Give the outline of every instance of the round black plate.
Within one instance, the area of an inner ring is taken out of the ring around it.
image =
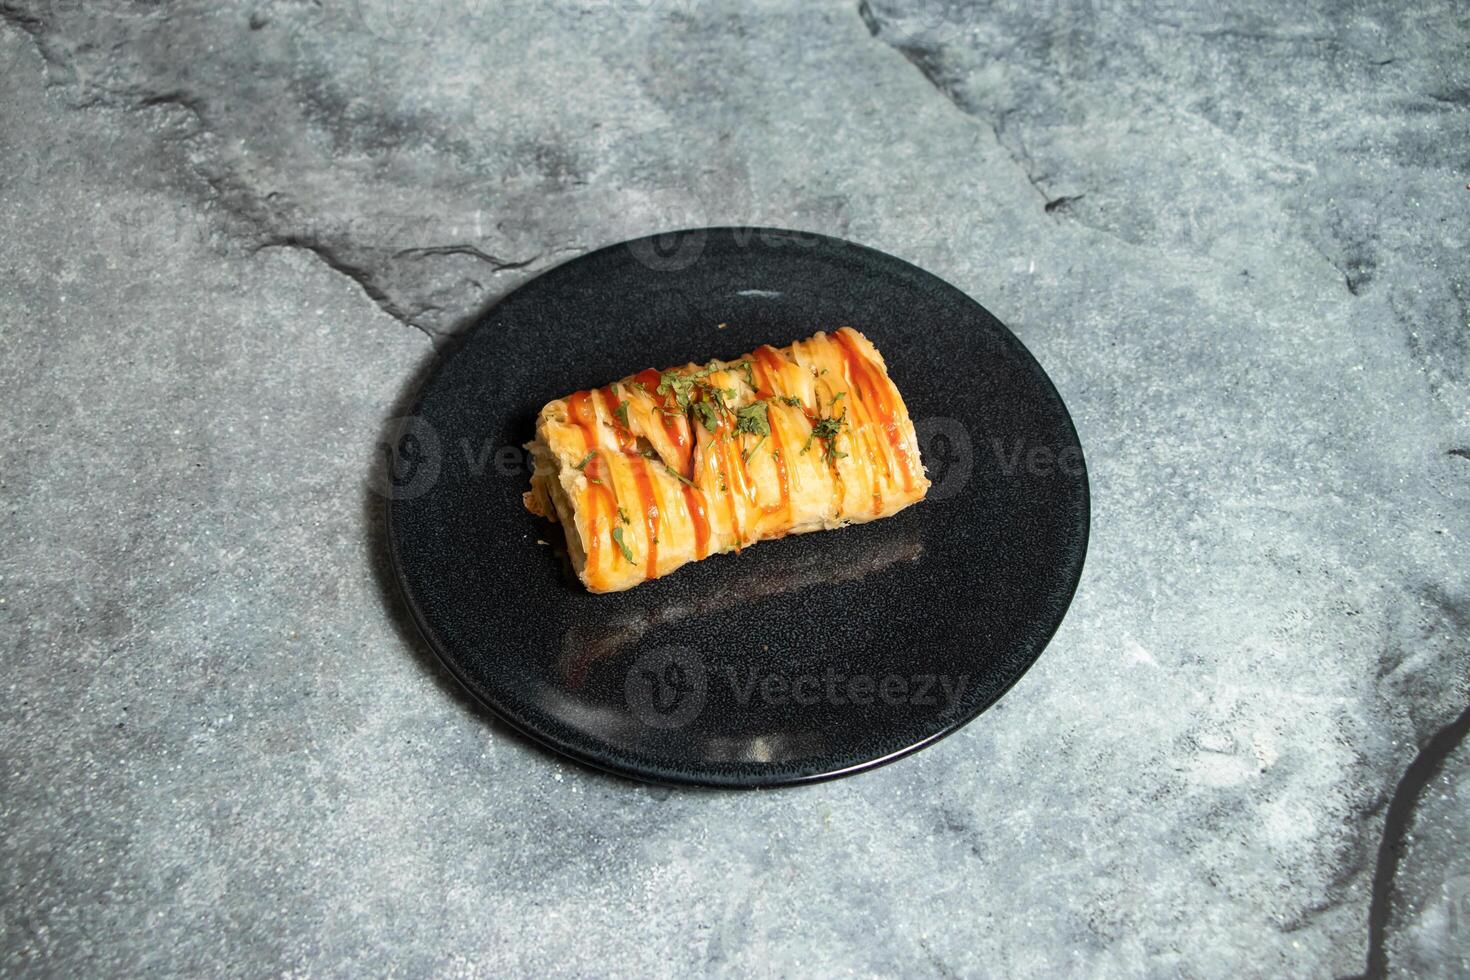
[[[1055,387],[1022,344],[986,310],[945,282],[891,256],[840,240],[787,230],[718,228],[673,233],[609,247],[549,271],[503,300],[437,365],[390,439],[389,541],[396,572],[425,639],[459,680],[500,717],[541,742],[591,765],[655,782],[758,787],[845,775],[893,760],[960,728],[1001,696],[1033,663],[1063,618],[1080,576],[1088,539],[1090,494],[1077,434]],[[743,354],[764,342],[779,346],[840,325],[855,325],[876,343],[915,420],[933,487],[927,500],[889,519],[839,530],[795,536],[704,560],[624,593],[592,596],[576,581],[561,553],[561,530],[522,509],[529,470],[524,452],[538,408],[551,399],[640,370]]]

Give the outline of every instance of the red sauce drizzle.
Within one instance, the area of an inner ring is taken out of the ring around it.
[[[778,413],[768,408],[767,416],[771,435],[772,453],[777,471],[781,497],[779,508],[766,508],[767,513],[784,513],[789,523],[791,512],[790,487],[785,455],[785,444],[777,419]],[[757,393],[760,398],[774,398],[776,394],[773,377],[778,375],[780,355],[766,344],[755,352],[755,373],[759,384]],[[777,358],[778,364],[772,365],[770,361],[771,356]]]
[[[704,494],[696,488],[686,484],[681,485],[694,529],[696,549],[696,559],[704,559],[709,553],[708,545],[710,534],[710,528],[706,511]]]
[[[599,455],[589,462],[585,472],[589,480],[599,480],[595,485],[589,482],[588,495],[587,533],[584,540],[589,577],[594,576],[600,564],[602,530],[599,526],[599,518],[603,525],[609,525],[615,504],[611,491],[606,485],[607,469]],[[588,454],[597,449],[595,413],[592,408],[590,392],[580,391],[567,398],[569,415],[583,435],[584,447]],[[610,525],[605,533],[612,533]]]
[[[893,466],[887,455],[879,453],[870,425],[875,421],[882,407],[881,396],[874,391],[875,382],[867,368],[866,361],[854,362],[853,351],[843,344],[842,348],[848,368],[849,379],[854,389],[850,394],[848,413],[862,425],[849,425],[849,440],[855,445],[860,443],[869,463],[869,473],[873,475],[873,513],[881,513],[881,487],[877,480],[877,465],[881,454],[884,475],[890,485],[894,482]]]
[[[791,501],[789,477],[786,461],[785,444],[775,414],[768,413],[769,426],[771,431],[772,453],[778,476],[781,498],[778,512],[783,513],[789,522],[791,514]]]
[[[633,453],[637,451],[637,441],[629,426],[620,419],[616,412],[619,403],[625,400],[619,398],[610,385],[598,390],[604,401],[604,405],[613,421],[613,431],[617,439],[620,450],[625,453]]]
[[[735,430],[734,418],[727,414],[720,422],[717,437],[723,440],[725,446],[724,455],[733,470],[733,475],[738,477],[739,488],[751,506],[757,505],[757,487],[750,477],[744,456],[740,448],[741,441]]]
[[[848,424],[849,445],[855,448],[860,445],[868,463],[867,473],[872,476],[872,513],[876,515],[881,512],[882,506],[881,486],[877,479],[879,460],[881,454],[885,474],[891,484],[893,476],[892,467],[886,455],[879,453],[869,426],[866,424],[871,418],[869,406],[866,399],[851,398],[853,405],[847,409],[850,416],[856,417],[860,406],[864,424],[860,426]],[[854,375],[853,383],[862,385]]]
[[[839,330],[834,334],[845,355],[853,381],[862,387],[865,405],[871,405],[876,409],[887,437],[902,465],[905,490],[911,493],[914,489],[913,462],[909,453],[902,445],[895,419],[894,405],[889,395],[888,386],[876,379],[870,366],[847,332]]]
[[[660,413],[665,432],[674,447],[677,456],[673,463],[677,471],[686,478],[692,478],[693,447],[688,420],[683,412],[678,411],[676,402],[671,395],[658,396],[657,391],[662,372],[650,368],[636,374],[633,379],[643,385],[648,394],[661,408],[671,410],[673,414]]]
[[[889,485],[893,484],[894,479],[893,466],[887,455],[881,452],[869,424],[865,424],[860,428],[849,425],[849,435],[852,442],[860,441],[869,464],[868,472],[872,475],[872,513],[876,515],[882,512],[883,500],[882,486],[877,477],[880,458],[883,466],[882,471]],[[857,406],[861,406],[861,412],[865,423],[870,423],[873,419],[872,409],[867,398],[854,399],[855,405],[850,411],[856,414]]]
[[[690,428],[683,413],[671,414],[660,413],[666,434],[679,456],[675,460],[677,471],[687,479],[692,479],[693,457]],[[696,559],[703,559],[709,555],[710,526],[706,506],[706,497],[701,490],[686,483],[680,484],[694,530]],[[657,391],[662,373],[655,369],[646,369],[633,377],[660,407],[673,409],[677,403],[670,396],[658,396]]]
[[[634,474],[637,487],[648,540],[648,553],[645,578],[650,579],[657,577],[657,564],[658,542],[660,535],[661,515],[654,492],[649,461],[641,456],[634,456],[638,464],[634,468]]]
[[[775,389],[775,379],[780,377],[780,370],[785,361],[780,353],[768,345],[763,345],[754,352],[754,360],[758,369],[756,373],[759,384],[757,394],[759,398],[770,398],[779,394]]]
[[[714,463],[721,478],[714,489],[724,500],[731,528],[735,538],[735,548],[738,553],[743,545],[743,533],[739,522],[733,487],[729,486],[733,481],[725,437],[726,426],[722,425],[721,429],[711,436],[709,443],[710,451],[714,453]]]

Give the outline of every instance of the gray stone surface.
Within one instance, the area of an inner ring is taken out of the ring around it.
[[[1463,977],[1470,954],[1464,731],[1470,639],[1469,12],[1460,4],[1091,1],[1074,4],[665,0],[170,3],[0,0],[0,320],[8,410],[0,421],[0,630],[8,690],[0,716],[0,892],[6,973],[803,974],[1330,976],[1365,970]],[[1013,327],[1057,380],[1087,446],[1094,490],[1094,543],[1076,604],[1050,650],[996,711],[935,748],[877,773],[797,791],[737,795],[661,791],[587,773],[532,749],[473,710],[423,654],[385,588],[370,473],[378,430],[443,335],[540,269],[601,244],[667,226],[724,222],[781,224],[857,238],[926,266],[971,293]]]

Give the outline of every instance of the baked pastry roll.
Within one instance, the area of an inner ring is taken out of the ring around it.
[[[547,404],[538,415],[535,440],[528,444],[534,463],[526,509],[563,525],[575,573],[592,593],[622,591],[716,553],[740,549],[761,540],[869,521],[890,515],[924,498],[929,487],[909,413],[875,346],[857,330],[845,327],[779,349],[766,345],[737,360],[644,371],[598,389],[580,391]]]

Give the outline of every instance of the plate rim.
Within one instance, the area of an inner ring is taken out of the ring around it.
[[[734,233],[799,237],[870,253],[926,275],[977,308],[1005,332],[1033,366],[1061,408],[1061,415],[1079,451],[1081,503],[1080,536],[1076,569],[1055,622],[1036,645],[1036,653],[1001,688],[972,711],[915,743],[878,757],[821,772],[771,773],[765,776],[698,774],[642,769],[600,758],[576,746],[566,744],[522,721],[477,690],[441,644],[408,585],[394,527],[395,499],[389,497],[383,510],[387,554],[397,594],[402,598],[420,637],[465,694],[503,724],[540,747],[595,770],[641,783],[670,787],[733,790],[769,789],[816,784],[881,768],[930,747],[975,721],[1003,698],[1026,676],[1050,645],[1071,609],[1085,572],[1091,537],[1092,497],[1086,455],[1072,414],[1051,376],[1011,328],[963,290],[917,264],[864,244],[816,232],[751,225],[720,225],[672,229],[604,245],[543,270],[495,300],[436,354],[428,369],[422,372],[410,398],[398,402],[407,405],[407,417],[417,416],[430,385],[467,340],[489,320],[495,310],[518,291],[559,269],[632,244],[675,235]]]

